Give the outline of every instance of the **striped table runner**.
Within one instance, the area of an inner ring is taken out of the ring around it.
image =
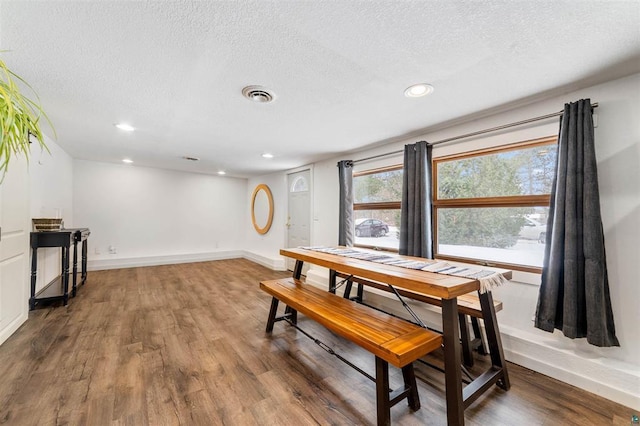
[[[429,259],[417,260],[405,259],[398,255],[394,255],[385,253],[373,253],[369,251],[360,250],[352,248],[340,248],[320,246],[313,247],[299,247],[302,249],[326,253],[384,264],[448,275],[456,276],[478,280],[480,284],[480,292],[483,293],[490,291],[497,286],[509,282],[503,275],[497,272],[489,270],[484,270],[474,267],[453,265],[447,262]]]

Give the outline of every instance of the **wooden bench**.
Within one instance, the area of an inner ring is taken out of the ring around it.
[[[480,302],[477,293],[468,293],[457,298],[460,328],[460,336],[462,344],[462,348],[463,362],[465,366],[472,367],[474,363],[472,351],[475,349],[482,355],[486,355],[487,352],[483,343],[482,336],[478,320],[483,318]],[[363,302],[363,284],[387,292],[392,292],[388,285],[381,283],[364,279],[339,272],[332,272],[336,276],[347,280],[343,297],[347,299]],[[398,293],[402,296],[429,304],[441,307],[442,303],[440,298],[406,290],[397,289]],[[357,296],[351,299],[351,293],[353,282],[358,283]],[[496,312],[502,310],[502,302],[494,299],[494,308]],[[471,337],[468,327],[468,317],[470,317],[473,331],[473,338]],[[336,292],[334,287],[332,292]],[[333,278],[332,282],[336,282]]]
[[[294,277],[260,282],[260,288],[272,296],[272,302],[266,329],[266,333],[271,333],[275,322],[282,320],[288,320],[295,324],[297,320],[297,311],[346,339],[358,345],[375,355],[376,365],[376,388],[377,422],[380,426],[390,424],[390,408],[406,397],[411,410],[419,410],[420,404],[412,362],[430,352],[441,347],[442,339],[440,335],[400,319],[306,284]],[[389,390],[388,363],[402,369],[404,388],[393,391]],[[276,317],[279,300],[288,306],[284,316]]]

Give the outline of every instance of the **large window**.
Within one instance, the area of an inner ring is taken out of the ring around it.
[[[556,161],[556,136],[500,147],[436,158],[433,164],[433,226],[435,256],[439,258],[506,267],[512,269],[540,273],[543,261],[550,196]],[[357,172],[353,174],[354,193],[355,245],[377,248],[397,251],[399,247],[400,209],[403,177],[402,164],[390,167]]]
[[[440,258],[468,261],[489,265],[503,266],[531,272],[539,272],[542,266],[550,195],[555,170],[556,138],[553,137],[496,148],[434,159],[434,215],[435,255]]]
[[[402,191],[402,165],[353,173],[354,200],[355,244],[359,246],[371,247],[397,251],[399,247],[400,207]]]

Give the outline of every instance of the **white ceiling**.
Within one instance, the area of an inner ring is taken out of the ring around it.
[[[535,97],[580,88],[640,71],[640,1],[585,1],[288,1],[211,1],[101,1],[4,1],[0,1],[0,50],[2,59],[36,89],[57,131],[57,142],[74,158],[116,162],[128,156],[138,165],[210,173],[225,169],[230,176],[251,176],[295,167],[446,122]],[[252,103],[241,96],[243,86],[259,83],[275,92],[277,99],[271,104]],[[413,99],[402,96],[405,88],[416,82],[430,82],[436,89],[429,97]],[[138,131],[124,134],[112,124],[127,121]],[[184,155],[202,158],[198,163],[182,160]],[[266,161],[260,155],[271,151],[276,157]]]

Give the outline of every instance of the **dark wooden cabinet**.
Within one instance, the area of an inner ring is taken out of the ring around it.
[[[62,300],[64,305],[68,304],[69,295],[70,255],[70,247],[73,246],[72,283],[72,296],[75,297],[77,289],[78,255],[77,245],[81,242],[81,275],[80,284],[84,284],[87,277],[87,240],[91,231],[87,228],[75,228],[71,229],[63,229],[59,231],[31,232],[30,237],[30,244],[32,253],[31,266],[31,294],[29,302],[30,311],[39,303]],[[36,293],[37,265],[37,249],[48,247],[61,247],[61,267],[63,273]]]

